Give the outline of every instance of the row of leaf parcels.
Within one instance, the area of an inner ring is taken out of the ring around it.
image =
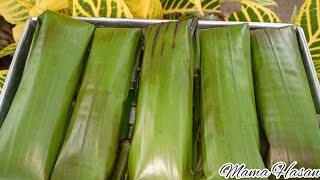
[[[199,34],[200,38],[201,66],[201,85],[202,125],[203,127],[201,132],[204,169],[204,174],[207,179],[224,179],[218,174],[219,169],[223,164],[228,163],[246,164],[247,168],[256,169],[264,169],[264,164],[259,151],[259,130],[255,104],[251,61],[250,48],[250,36],[248,24],[239,25],[211,29],[201,30]]]
[[[135,125],[132,143],[129,155],[129,175],[130,179],[157,179],[161,180],[166,179],[193,179],[192,172],[192,122],[193,74],[193,62],[194,58],[193,47],[195,42],[193,37],[197,34],[197,21],[194,19],[189,19],[191,20],[150,25],[145,28],[145,35],[144,54],[141,73]]]
[[[266,163],[269,169],[275,163],[281,161],[288,163],[295,161],[299,162],[295,168],[302,168],[300,167],[320,169],[320,133],[315,110],[309,86],[300,54],[295,32],[294,27],[286,27],[279,29],[266,29],[253,31],[251,35],[253,70],[257,107],[265,134],[270,145],[268,150]]]
[[[135,64],[140,42],[141,28],[97,28],[95,31],[93,42],[84,76],[68,130],[66,137],[53,172],[51,179],[63,180],[76,179],[80,180],[95,179],[111,179],[112,177],[117,155],[122,116],[130,88],[131,78]]]
[[[33,48],[29,55],[22,79],[7,116],[0,130],[0,160],[1,164],[0,173],[0,179],[26,179],[39,180],[48,179],[52,171],[64,137],[68,123],[69,116],[69,112],[83,66],[88,46],[95,28],[93,25],[78,21],[55,14],[51,12],[47,12],[39,17],[39,23],[33,41]]]

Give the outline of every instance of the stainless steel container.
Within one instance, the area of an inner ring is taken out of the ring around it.
[[[35,29],[38,22],[36,17],[27,21],[26,25],[19,43],[11,65],[9,70],[8,75],[1,94],[0,99],[0,127],[6,116],[10,107],[14,97],[19,85],[24,69]],[[296,27],[296,32],[300,50],[303,62],[308,79],[315,107],[318,114],[320,114],[320,88],[316,73],[307,44],[304,33],[302,28]],[[150,24],[173,21],[171,20],[150,20],[128,19],[99,18],[83,18],[78,17],[74,19],[76,19],[90,23],[94,24],[98,27],[144,27]],[[242,22],[207,21],[199,21],[199,29],[212,28],[225,26],[239,24]],[[292,24],[266,23],[249,23],[250,29],[273,28],[277,28],[291,25]]]

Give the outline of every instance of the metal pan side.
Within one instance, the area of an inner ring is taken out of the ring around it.
[[[37,21],[32,20],[28,20],[26,23],[25,27],[22,34],[15,53],[6,78],[5,83],[2,90],[0,98],[0,128],[8,112],[15,95],[19,85],[27,58],[35,29],[36,27]]]
[[[78,17],[74,17],[72,18],[76,19],[90,23],[95,24],[97,28],[98,27],[139,27],[143,28],[147,25],[165,22],[173,22],[178,20],[161,20],[153,19],[155,20],[150,19],[146,20],[138,19],[130,19],[122,18],[124,19],[108,18],[98,18]],[[278,23],[272,23],[250,22],[239,22],[217,21],[213,21],[199,20],[199,28],[202,29],[218,27],[221,27],[231,25],[235,25],[244,23],[248,23],[250,28],[250,29],[255,30],[253,29],[270,28],[278,28],[290,25],[292,24]]]
[[[305,35],[303,30],[301,27],[297,27],[296,30],[297,38],[300,50],[300,51],[304,66],[307,76],[311,92],[315,106],[318,115],[319,113],[320,115],[320,88],[318,79],[317,75],[312,59],[307,43]]]

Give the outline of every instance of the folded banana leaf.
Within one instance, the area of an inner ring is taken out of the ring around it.
[[[125,179],[126,175],[128,171],[128,157],[130,149],[130,144],[132,143],[128,140],[124,140],[124,141],[120,143],[120,151],[116,166],[113,175],[113,180],[121,180]]]
[[[132,78],[130,90],[130,92],[129,92],[132,96],[132,102],[129,115],[128,120],[123,121],[127,123],[127,132],[125,140],[121,140],[119,154],[113,175],[113,180],[124,180],[128,178],[128,159],[130,148],[132,137],[134,121],[135,121],[136,107],[138,92],[140,68],[141,68],[141,63],[142,59],[140,58],[142,53],[139,53],[138,59],[137,59],[134,72]],[[121,134],[123,134],[124,130],[123,125]]]
[[[305,167],[306,168],[320,168],[320,135],[315,108],[304,68],[299,50],[294,27],[290,26],[278,29],[271,29],[256,30],[251,33],[253,71],[255,82],[255,88],[257,107],[264,131],[269,144],[269,148],[267,154],[267,166],[270,167],[275,163],[280,161],[290,163],[297,161],[297,168]]]
[[[55,180],[70,179],[84,180],[97,179],[109,179],[112,177],[118,150],[118,146],[123,112],[129,92],[132,74],[134,69],[136,59],[139,48],[141,29],[137,28],[100,28],[96,30],[86,69],[69,128],[61,151],[54,169],[51,179]]]
[[[200,82],[201,84],[200,71],[200,55],[199,36],[197,31],[197,35],[193,37],[193,41],[197,42],[196,43],[192,43],[193,47],[192,49],[194,54],[194,65],[193,86],[193,146],[192,144],[193,150],[193,161],[192,159],[193,173],[195,174],[197,173],[199,157],[198,151],[199,149],[200,134],[201,126],[201,116],[200,99],[201,87]]]
[[[140,82],[139,92],[133,138],[129,155],[129,175],[130,179],[172,179],[193,179],[192,170],[192,128],[193,68],[193,64],[195,53],[192,49],[195,42],[193,36],[197,35],[197,22],[194,18],[189,20],[152,25],[145,27],[145,35],[144,54]]]
[[[76,88],[83,66],[86,55],[87,49],[94,31],[93,25],[62,16],[49,11],[47,11],[39,17],[39,22],[40,28],[38,34],[33,43],[33,49],[30,53],[24,73],[20,84],[7,116],[0,130],[0,179],[27,179],[38,180],[48,179],[52,171],[64,137],[68,123],[68,114]]]
[[[238,25],[211,29],[201,30],[199,34],[200,39],[201,61],[201,80],[202,134],[201,132],[204,169],[204,173],[207,179],[224,179],[218,174],[219,169],[223,164],[228,163],[246,164],[247,168],[259,169],[264,168],[264,164],[259,152],[259,132],[257,116],[255,106],[254,92],[250,54],[250,38],[249,29],[247,24]]]
[[[123,117],[121,130],[120,137],[121,140],[131,140],[130,134],[132,130],[132,125],[130,121],[131,114],[132,112],[132,108],[135,108],[136,106],[137,93],[138,89],[138,83],[137,85],[138,80],[138,76],[140,72],[141,65],[142,59],[142,44],[140,44],[141,48],[139,48],[138,56],[137,57],[136,62],[132,76],[130,88],[129,93],[126,104],[126,109],[125,109]]]
[[[202,149],[202,145],[201,140],[198,140],[197,145],[197,156],[196,161],[197,159],[196,166],[196,167],[194,171],[195,175],[195,178],[196,180],[201,179],[206,179],[204,173],[203,164]],[[201,135],[200,133],[199,137]]]

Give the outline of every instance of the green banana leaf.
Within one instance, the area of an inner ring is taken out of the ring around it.
[[[122,123],[121,131],[120,135],[120,139],[123,140],[131,140],[130,135],[131,128],[130,119],[132,108],[136,106],[137,93],[137,82],[139,71],[141,67],[142,55],[142,44],[140,44],[140,46],[136,62],[132,76],[130,88],[129,93],[125,107],[124,112]]]
[[[196,166],[196,167],[194,171],[195,175],[195,178],[196,180],[201,179],[205,179],[204,171],[203,166],[202,148],[202,144],[201,140],[198,140],[197,145],[197,156],[196,161],[197,159]],[[200,134],[199,135],[200,137]]]
[[[84,62],[86,52],[94,30],[94,26],[90,24],[82,22],[47,11],[39,17],[39,22],[41,26],[38,36],[35,40],[33,50],[30,55],[22,79],[7,116],[0,130],[0,160],[1,164],[0,173],[0,179],[22,179],[43,180],[49,178],[60,149],[68,123],[68,114]]]
[[[137,59],[134,72],[132,76],[131,85],[129,94],[131,95],[132,99],[131,105],[130,108],[129,116],[125,117],[128,118],[123,121],[124,125],[122,127],[121,135],[125,134],[125,140],[122,140],[122,136],[121,138],[122,142],[120,142],[120,150],[115,169],[113,175],[113,180],[124,180],[128,178],[128,159],[130,148],[132,137],[134,121],[135,121],[136,108],[139,83],[138,85],[142,58],[142,53],[139,53],[138,59]],[[127,133],[122,133],[125,132]]]
[[[201,30],[199,34],[200,40],[201,62],[201,86],[202,132],[201,134],[204,170],[204,173],[207,179],[225,179],[218,174],[221,166],[227,163],[241,164],[245,163],[247,168],[260,169],[264,169],[264,164],[259,152],[259,130],[255,104],[250,52],[250,39],[249,28],[247,24],[238,25],[211,29]]]
[[[300,54],[295,31],[293,26],[277,29],[265,29],[252,31],[251,35],[253,71],[255,82],[255,90],[257,105],[257,109],[260,115],[261,123],[269,144],[266,160],[267,167],[270,168],[274,163],[282,161],[289,164],[296,160],[298,163],[295,168],[311,168],[320,169],[320,135],[315,108],[308,83],[306,74]]]
[[[199,147],[200,136],[201,124],[201,119],[200,98],[201,89],[200,68],[200,50],[199,35],[197,30],[196,34],[191,41],[192,49],[192,53],[194,57],[193,60],[194,71],[193,76],[193,140],[192,144],[193,152],[192,166],[193,174],[197,174],[198,167],[199,153],[198,155]]]
[[[195,43],[193,36],[197,35],[197,22],[194,18],[190,20],[150,25],[145,28],[144,54],[141,74],[139,92],[133,138],[129,155],[129,175],[130,179],[189,179],[193,179],[192,170],[192,122],[193,74],[193,62],[194,56],[191,43]]]
[[[125,177],[128,172],[128,157],[130,149],[130,146],[131,142],[127,140],[124,140],[124,141],[120,143],[120,151],[119,156],[117,162],[117,164],[114,171],[113,178],[111,179],[116,180],[121,180],[125,179]]]
[[[133,72],[139,47],[141,30],[140,28],[98,28],[95,33],[93,42],[84,76],[71,121],[63,146],[51,177],[52,180],[75,179],[79,180],[102,179],[109,179],[112,177],[118,150],[118,145],[121,127],[122,114],[129,92]]]

